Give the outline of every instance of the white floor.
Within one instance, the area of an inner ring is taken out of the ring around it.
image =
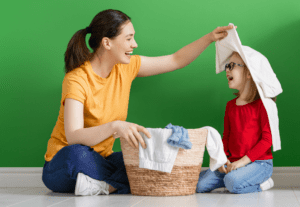
[[[87,196],[76,196],[73,194],[54,193],[45,187],[43,188],[0,188],[0,207],[16,206],[27,207],[46,207],[50,206],[57,207],[85,207],[94,206],[123,207],[128,207],[153,206],[157,207],[176,206],[187,206],[191,207],[196,206],[203,206],[207,207],[218,206],[228,206],[232,207],[239,206],[246,206],[281,207],[288,206],[286,207],[300,206],[300,188],[273,188],[267,191],[258,193],[242,194],[231,194],[226,189],[221,188],[206,194],[196,194],[188,196],[162,197],[139,196],[129,195],[109,195]]]

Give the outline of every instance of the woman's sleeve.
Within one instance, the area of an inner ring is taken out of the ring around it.
[[[224,151],[227,157],[231,156],[230,155],[228,144],[230,132],[230,125],[228,113],[229,105],[229,103],[227,103],[225,112],[224,121],[224,128],[222,141],[223,143]]]
[[[86,86],[85,81],[80,77],[72,75],[66,75],[63,81],[62,88],[62,98],[61,102],[64,106],[65,99],[68,98],[74,99],[79,101],[84,104],[84,102],[86,99],[86,89],[85,91]]]
[[[259,119],[260,121],[260,125],[262,133],[262,137],[253,148],[249,151],[248,151],[246,155],[249,157],[252,162],[253,162],[263,155],[272,145],[272,136],[270,127],[267,112],[262,102],[260,105],[259,113],[260,117]]]
[[[133,81],[135,79],[140,69],[141,63],[141,57],[138,55],[132,55],[130,60],[129,67],[130,75]]]

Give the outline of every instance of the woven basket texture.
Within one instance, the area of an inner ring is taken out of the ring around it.
[[[205,147],[207,134],[207,129],[188,129],[188,132],[191,143],[193,144],[192,149],[187,150],[180,148],[177,155],[171,174],[169,173],[141,168],[139,168],[139,149],[131,147],[126,140],[122,138],[120,139],[122,152],[131,190],[131,194],[135,195],[152,196],[169,196],[190,195],[195,193],[198,180],[201,169]]]

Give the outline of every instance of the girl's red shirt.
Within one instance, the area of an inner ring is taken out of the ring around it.
[[[224,150],[226,155],[231,162],[236,161],[247,155],[253,163],[256,160],[265,160],[273,158],[271,149],[272,143],[272,137],[267,113],[265,108],[260,98],[259,99],[245,105],[236,105],[236,98],[227,103],[226,108],[224,120],[224,129],[222,143],[223,141]]]

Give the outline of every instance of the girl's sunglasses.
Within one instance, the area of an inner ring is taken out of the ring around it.
[[[229,62],[231,63],[227,63],[225,66],[225,72],[227,68],[228,70],[229,68],[229,71],[233,70],[234,66],[237,65],[241,67],[244,67],[245,65],[238,64],[233,62]]]

